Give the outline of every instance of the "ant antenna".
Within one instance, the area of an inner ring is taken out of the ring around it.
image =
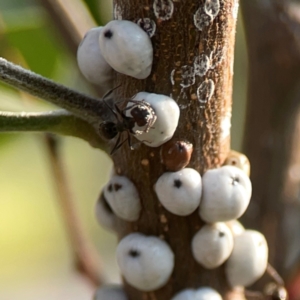
[[[113,91],[117,89],[122,85],[120,83],[119,85],[107,91],[102,98],[103,100],[112,94]]]

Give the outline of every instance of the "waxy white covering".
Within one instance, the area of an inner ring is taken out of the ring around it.
[[[202,179],[203,189],[201,202],[199,210],[200,216],[205,222],[210,223],[227,221],[239,218],[245,211],[249,204],[252,191],[251,183],[247,175],[240,169],[233,166],[224,166],[219,168],[209,170],[203,175]]]
[[[186,168],[176,172],[167,172],[160,176],[155,185],[155,190],[158,197],[162,205],[169,211],[177,215],[185,216],[190,214],[196,210],[200,203],[201,196],[202,190],[201,177],[199,173],[195,170],[190,168]]]
[[[192,252],[194,257],[197,262],[203,266],[208,269],[212,269],[217,267],[224,263],[231,253],[233,248],[233,237],[231,231],[225,223],[216,223],[214,224],[209,224],[205,225],[197,232],[193,238],[192,243]]]
[[[135,186],[127,177],[123,176],[114,175],[107,184],[104,189],[104,195],[107,201],[114,212],[118,216],[123,219],[127,221],[136,221],[139,217],[141,209],[141,204],[138,192]]]
[[[154,236],[147,236],[138,233],[134,233],[127,236],[121,240],[117,248],[117,262],[124,277],[129,284],[138,289],[144,291],[150,291],[158,289],[166,284],[170,277],[174,267],[174,255],[168,244],[164,241]]]
[[[194,289],[186,289],[180,292],[174,296],[171,300],[222,300],[222,298],[220,294],[216,291],[213,289],[209,287],[203,287],[196,290]]]
[[[268,257],[268,248],[267,243],[264,236],[260,233],[256,231],[252,230],[245,230],[244,232],[234,237],[234,245],[233,250],[229,258],[226,263],[225,270],[228,282],[233,287],[246,287],[252,284],[263,275],[267,267]]]
[[[95,212],[96,218],[99,224],[105,228],[109,230],[110,230],[114,231],[116,227],[116,217],[114,213],[108,203],[105,197],[103,191],[96,203],[95,208]]]
[[[226,222],[226,224],[229,228],[231,231],[233,236],[239,235],[240,234],[244,232],[245,230],[244,226],[237,220],[233,220]]]
[[[113,73],[112,68],[106,61],[101,52],[99,45],[99,37],[103,27],[97,27],[89,30],[85,35],[78,48],[77,53],[77,60],[79,68],[81,72],[88,81],[95,84],[106,88],[108,91],[112,86]]]
[[[146,32],[139,26],[131,21],[121,20],[114,20],[105,25],[99,37],[99,43],[101,51],[105,59],[113,69],[123,74],[131,76],[138,79],[144,79],[150,75],[152,67],[153,55],[153,49],[151,41]]]

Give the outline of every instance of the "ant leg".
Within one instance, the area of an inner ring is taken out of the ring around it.
[[[120,143],[121,135],[120,133],[119,136],[117,140],[113,149],[110,154],[112,155],[113,154],[128,140],[128,137],[121,142]]]
[[[150,144],[152,143],[146,140],[142,140],[142,141],[139,142],[145,143],[146,142]]]
[[[137,105],[135,104],[133,105],[132,105],[123,109],[123,112],[128,110],[134,107],[135,106]],[[128,103],[129,103],[129,102],[128,101]]]
[[[117,139],[117,140],[113,148],[110,153],[111,155],[115,153],[115,151],[119,148],[117,148],[120,143],[121,136],[120,132]]]
[[[119,115],[122,115],[122,112],[116,104],[114,105],[116,110]]]
[[[120,109],[115,103],[115,108],[118,115],[121,116],[122,119],[128,119],[129,117],[124,114],[122,110],[120,110]]]
[[[114,90],[118,89],[121,85],[121,84],[113,88],[106,92],[102,98],[103,100],[109,96],[110,95],[111,95]]]
[[[116,111],[112,108],[110,107],[106,100],[103,99],[103,101],[105,104],[114,115],[118,121],[118,115],[117,111]]]
[[[130,109],[138,105],[142,105],[141,104],[148,107],[151,107],[151,105],[143,100],[141,101],[130,100],[126,103],[128,104],[129,103],[134,103],[134,104],[129,106],[129,107],[124,108],[123,111],[129,110]]]
[[[148,107],[151,107],[151,105],[143,99],[144,100],[133,100],[131,99],[127,102],[130,103],[135,103],[131,106],[133,106],[137,104],[141,104]]]

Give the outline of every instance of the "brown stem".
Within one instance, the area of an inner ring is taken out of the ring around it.
[[[267,1],[255,0],[241,0],[244,17],[249,57],[249,70],[248,101],[244,147],[244,151],[251,163],[251,177],[253,188],[253,194],[250,206],[244,218],[245,225],[257,228],[267,236],[270,252],[270,261],[286,280],[292,266],[298,265],[299,257],[299,252],[295,254],[300,244],[299,231],[295,229],[299,227],[299,186],[300,180],[295,171],[300,161],[299,133],[297,129],[299,122],[300,47],[299,43],[300,33],[300,6],[286,0]]]
[[[92,16],[83,1],[79,0],[39,0],[49,14],[52,20],[52,23],[55,27],[58,34],[62,37],[72,54],[76,56],[78,46],[84,35],[90,28],[97,26]]]
[[[194,15],[199,8],[203,8],[205,0],[166,1],[154,0],[157,4],[168,3],[174,4],[174,12],[169,20],[158,19],[154,13],[152,0],[114,0],[115,10],[123,19],[135,21],[147,17],[155,21],[157,27],[152,41],[154,49],[154,61],[152,73],[146,80],[136,80],[118,73],[117,81],[122,84],[118,91],[122,97],[130,97],[140,91],[159,93],[172,96],[181,108],[180,122],[173,139],[186,140],[193,144],[194,150],[189,166],[197,170],[202,174],[207,169],[220,166],[228,153],[230,140],[228,128],[226,124],[230,123],[231,107],[233,54],[236,18],[235,13],[237,1],[232,0],[220,1],[220,10],[215,19],[200,31],[194,26]],[[207,270],[200,266],[193,258],[191,251],[191,240],[196,231],[200,229],[203,224],[198,215],[198,211],[187,217],[180,217],[170,213],[161,206],[153,190],[153,186],[160,175],[166,171],[164,167],[160,162],[160,147],[154,148],[141,145],[139,149],[132,151],[125,145],[113,155],[116,173],[126,175],[134,182],[138,189],[142,200],[143,210],[140,218],[137,222],[131,223],[119,221],[118,231],[119,239],[135,230],[148,235],[159,236],[168,242],[175,254],[175,269],[170,280],[164,287],[152,292],[142,292],[125,283],[125,287],[130,299],[141,300],[163,300],[170,299],[174,294],[183,289],[204,286],[210,286],[220,292],[224,299],[230,299],[231,292],[226,280],[223,267],[212,270]],[[202,54],[207,56],[211,61],[210,68],[203,77],[195,76],[195,83],[191,83],[187,88],[183,88],[183,71],[193,67],[194,59]],[[210,98],[209,92],[198,98],[197,91],[201,84],[214,85]]]
[[[58,206],[61,212],[67,234],[70,241],[70,248],[74,255],[75,265],[77,270],[90,280],[91,283],[96,287],[103,283],[103,274],[101,274],[101,266],[99,258],[84,229],[81,220],[75,207],[73,198],[71,194],[66,176],[62,159],[59,153],[58,144],[58,140],[49,134],[50,135],[45,135],[45,141],[49,155],[51,170],[53,174],[53,178],[58,192],[59,205]]]

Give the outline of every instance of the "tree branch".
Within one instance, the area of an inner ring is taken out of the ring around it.
[[[46,135],[45,141],[48,149],[51,169],[53,177],[58,193],[58,199],[59,201],[58,206],[61,212],[63,220],[65,224],[66,231],[70,241],[71,247],[70,247],[73,252],[74,256],[76,269],[88,278],[95,287],[97,287],[103,283],[103,274],[100,274],[101,269],[100,268],[99,258],[84,229],[73,200],[72,194],[69,187],[63,162],[59,152],[57,139],[50,135]]]
[[[202,174],[208,169],[220,166],[228,155],[230,143],[230,124],[232,93],[233,57],[236,17],[238,1],[234,0],[220,1],[188,0],[182,1],[114,0],[115,12],[125,20],[137,20],[148,17],[156,23],[156,30],[152,40],[154,52],[154,61],[151,75],[144,80],[139,80],[117,73],[117,82],[123,85],[116,91],[124,98],[141,91],[151,92],[171,96],[180,107],[180,120],[176,131],[172,140],[187,141],[193,145],[193,153],[188,167],[196,170]],[[125,281],[124,286],[129,299],[139,300],[143,299],[160,300],[170,299],[178,292],[186,288],[197,288],[201,286],[209,286],[217,290],[224,300],[233,298],[225,276],[224,266],[207,271],[195,261],[191,252],[191,241],[194,235],[203,225],[197,211],[187,217],[181,217],[169,212],[160,204],[153,187],[157,180],[166,170],[160,162],[160,147],[155,148],[142,145],[135,151],[124,145],[113,156],[116,173],[128,177],[137,186],[142,203],[143,210],[138,221],[132,222],[118,221],[117,227],[119,239],[132,232],[140,232],[144,234],[158,236],[168,242],[175,255],[175,268],[168,283],[159,289],[149,292],[144,292],[134,288]],[[201,11],[206,3],[219,3],[220,7],[215,19],[209,22]],[[201,76],[194,73],[194,63],[205,58],[209,63]],[[238,293],[237,299],[243,299],[242,294]],[[206,93],[200,90],[206,85]]]
[[[106,143],[101,138],[93,126],[87,122],[64,110],[54,111],[33,113],[19,112],[0,112],[0,132],[19,132],[23,131],[46,132],[69,136],[78,137],[88,142],[92,146],[106,151]]]
[[[81,118],[96,126],[105,120],[109,119],[111,113],[106,105],[101,100],[83,94],[66,87],[35,73],[14,64],[0,57],[0,80],[16,88],[20,89],[61,107],[71,112],[80,118]]]

